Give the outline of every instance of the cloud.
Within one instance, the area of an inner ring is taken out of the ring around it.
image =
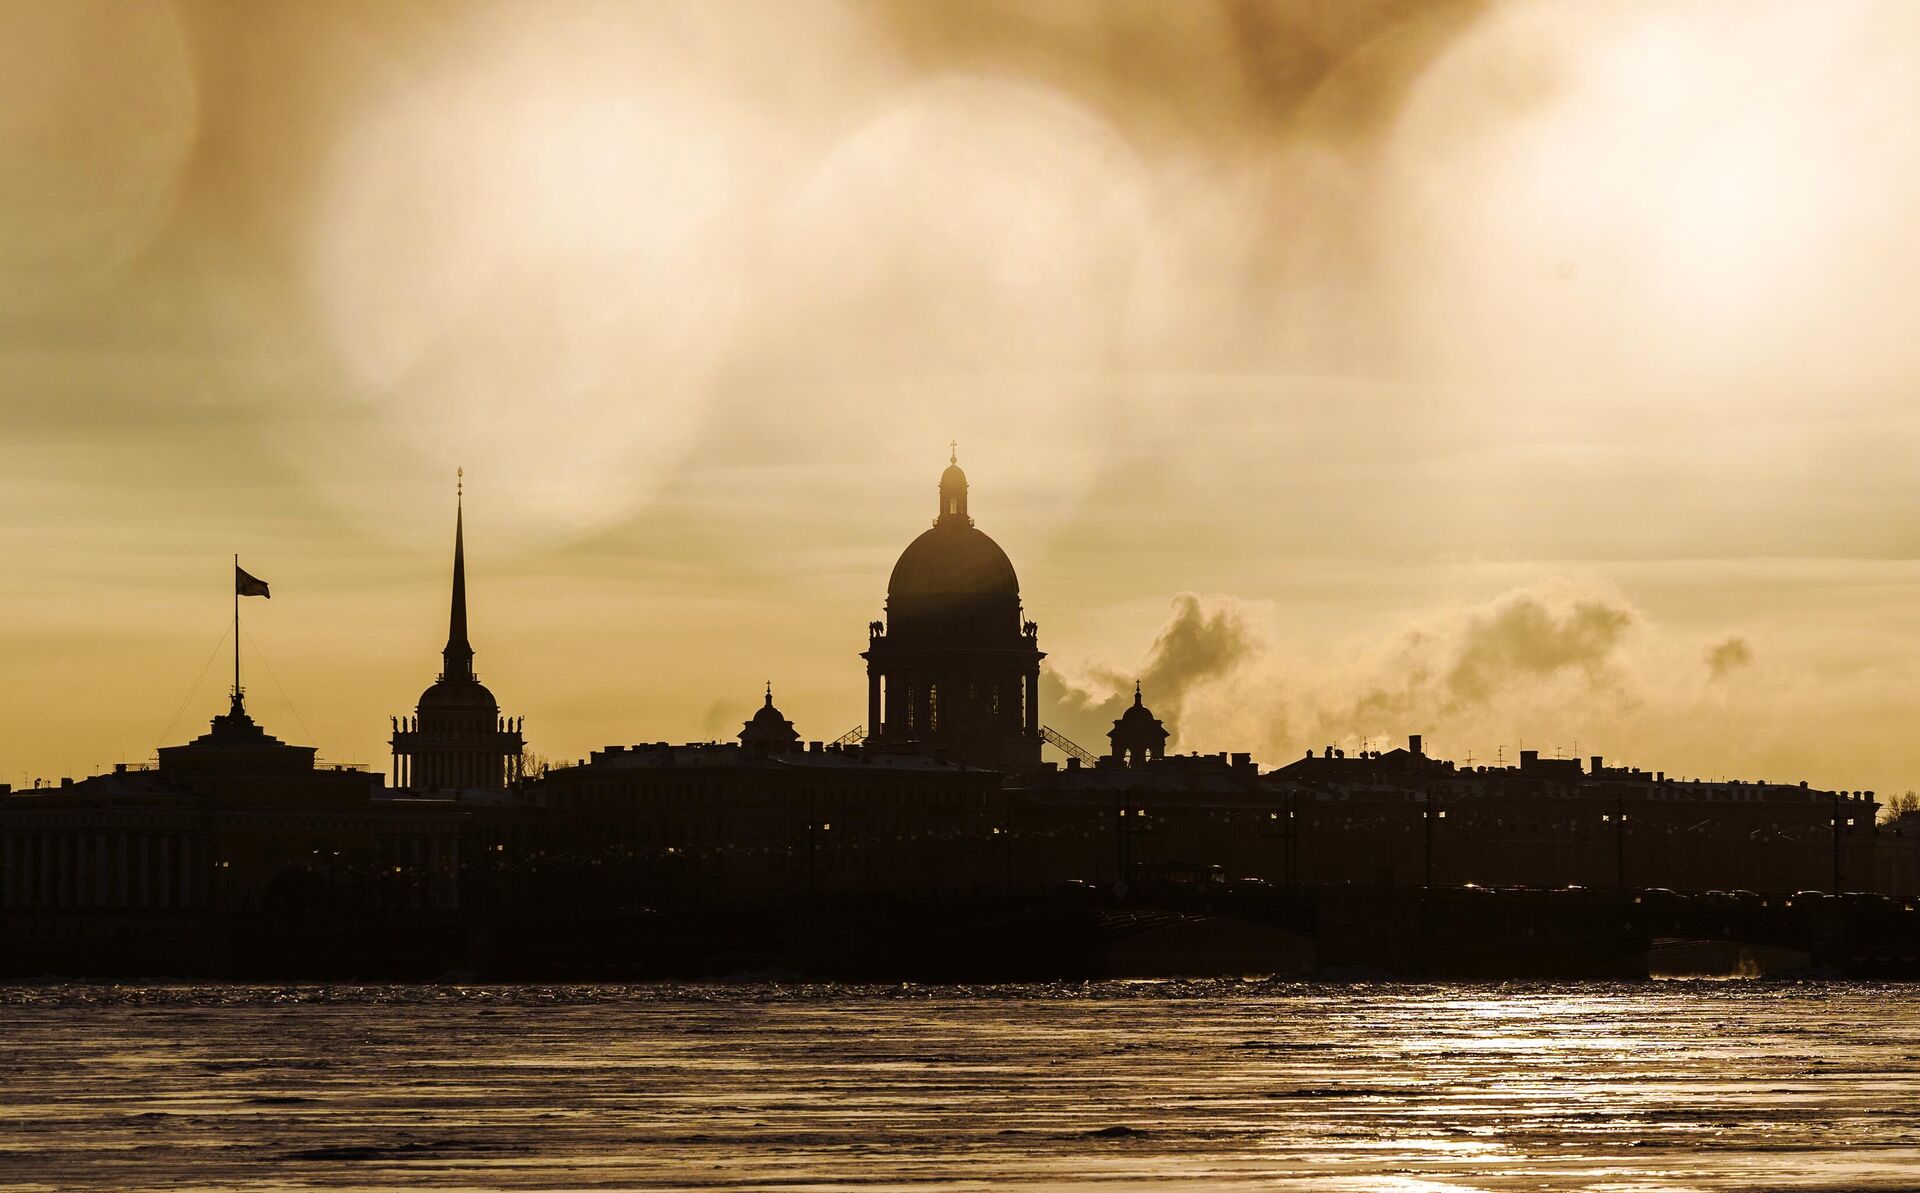
[[[1733,636],[1718,643],[1708,650],[1705,657],[1711,679],[1717,681],[1736,671],[1752,665],[1754,652],[1744,638]]]

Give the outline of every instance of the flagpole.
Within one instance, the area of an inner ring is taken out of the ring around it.
[[[234,676],[233,695],[237,702],[240,696],[240,675],[239,606],[238,602],[239,588],[238,578],[239,572],[237,552],[234,556],[233,595]]]

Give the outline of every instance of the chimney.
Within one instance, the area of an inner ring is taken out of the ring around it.
[[[1408,750],[1410,754],[1417,756],[1423,756],[1423,742],[1422,735],[1418,734],[1411,734],[1408,740]]]
[[[820,741],[810,741],[808,744],[808,752],[812,754],[818,754],[823,752],[824,743]]]
[[[1591,773],[1597,774],[1603,769],[1603,756],[1597,755],[1593,755],[1590,761],[1591,765],[1590,767]]]
[[[1252,768],[1251,753],[1233,753],[1231,757],[1231,764],[1234,770],[1247,770]]]
[[[1076,771],[1081,768],[1081,760],[1076,756],[1069,756],[1066,761],[1066,769],[1069,771]]]
[[[1532,768],[1538,761],[1538,750],[1522,750],[1520,753],[1520,764],[1522,769]]]

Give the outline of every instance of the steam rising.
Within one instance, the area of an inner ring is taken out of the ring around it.
[[[1634,618],[1630,611],[1598,600],[1582,599],[1558,614],[1536,596],[1522,595],[1510,599],[1490,613],[1472,618],[1462,633],[1444,680],[1451,707],[1482,705],[1517,682],[1548,678],[1567,672],[1577,672],[1592,687],[1603,685],[1609,663]]]
[[[1178,741],[1178,717],[1189,693],[1198,687],[1229,678],[1257,654],[1256,630],[1241,602],[1231,598],[1184,593],[1173,598],[1171,615],[1153,641],[1137,677],[1147,701],[1169,730],[1171,741]],[[1079,735],[1075,741],[1104,754],[1106,731],[1132,701],[1134,680],[1099,664],[1089,670],[1089,680],[1114,693],[1101,699],[1077,688],[1056,671],[1050,678],[1067,686],[1056,710],[1056,719],[1071,725]]]
[[[1409,630],[1384,650],[1319,675],[1297,658],[1291,661],[1262,611],[1232,597],[1181,594],[1149,651],[1141,676],[1171,731],[1177,719],[1204,708],[1207,741],[1222,741],[1227,726],[1271,759],[1291,752],[1290,726],[1305,726],[1313,739],[1353,744],[1426,728],[1437,735],[1534,702],[1565,702],[1590,715],[1600,707],[1629,705],[1637,698],[1621,660],[1621,648],[1637,617],[1633,609],[1553,583],[1538,590],[1508,594],[1481,608],[1463,610]],[[1126,701],[1122,694],[1095,704],[1063,675],[1069,694],[1061,715],[1117,714]],[[1089,668],[1091,682],[1118,688],[1112,669]]]
[[[1753,661],[1752,649],[1745,639],[1735,636],[1716,644],[1706,652],[1706,662],[1712,679],[1720,680],[1735,672],[1751,665]]]
[[[1424,613],[1393,637],[1362,633],[1317,651],[1279,631],[1274,606],[1223,595],[1180,594],[1139,667],[1148,703],[1175,734],[1170,751],[1251,751],[1271,765],[1328,744],[1352,750],[1400,744],[1408,733],[1421,733],[1442,757],[1512,760],[1521,746],[1566,754],[1576,746],[1681,773],[1743,773],[1794,775],[1808,757],[1786,727],[1827,713],[1820,689],[1776,674],[1733,689],[1721,682],[1729,673],[1758,666],[1745,637],[1723,637],[1704,647],[1682,630],[1659,624],[1617,594],[1558,577],[1477,603]],[[1104,731],[1131,699],[1131,679],[1122,670],[1096,662],[1077,669],[1057,659],[1049,677],[1057,698],[1045,715],[1083,745],[1104,747]],[[1687,655],[1708,660],[1705,674],[1686,668]]]

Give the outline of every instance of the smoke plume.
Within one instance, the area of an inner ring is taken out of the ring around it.
[[[1272,629],[1270,610],[1232,596],[1180,593],[1139,669],[1146,701],[1176,735],[1173,746],[1203,752],[1250,750],[1271,761],[1326,743],[1359,744],[1416,732],[1575,738],[1585,727],[1613,721],[1639,707],[1648,688],[1624,650],[1642,619],[1630,603],[1557,581],[1502,595],[1480,605],[1434,613],[1382,641],[1340,644],[1322,656],[1288,643]],[[1053,714],[1083,733],[1102,732],[1131,699],[1127,675],[1095,663],[1076,673],[1053,672],[1064,689]]]
[[[1748,667],[1753,661],[1753,651],[1744,638],[1735,636],[1728,638],[1710,648],[1705,656],[1711,679],[1718,681],[1735,671]]]
[[[1131,703],[1135,678],[1140,682],[1144,701],[1154,710],[1177,742],[1179,722],[1189,694],[1198,688],[1225,682],[1258,654],[1257,631],[1243,602],[1233,597],[1178,593],[1171,602],[1171,614],[1158,632],[1135,677],[1098,663],[1089,667],[1083,680],[1073,680],[1053,671],[1056,688],[1064,687],[1052,711],[1072,738],[1087,747],[1103,742],[1109,726]]]

